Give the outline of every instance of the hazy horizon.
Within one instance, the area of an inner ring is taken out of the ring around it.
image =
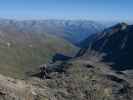
[[[132,10],[133,10],[132,5],[133,1],[129,0],[107,0],[109,1],[105,0],[0,0],[0,18],[12,19],[23,20],[29,20],[36,19],[40,20],[43,19],[60,19],[58,20],[64,19],[69,20],[67,19],[75,20],[82,19],[80,20],[85,20],[104,21],[133,21],[133,17]]]

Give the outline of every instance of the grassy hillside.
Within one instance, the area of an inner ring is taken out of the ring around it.
[[[17,78],[24,78],[26,72],[34,70],[36,70],[40,64],[42,64],[46,63],[51,60],[52,56],[57,52],[62,53],[67,55],[72,54],[76,51],[76,47],[75,47],[68,42],[62,39],[58,38],[55,36],[47,35],[44,37],[40,35],[35,36],[37,37],[22,42],[20,37],[13,39],[1,38],[1,40],[3,39],[0,44],[0,73],[5,74],[3,75],[11,76]],[[16,39],[18,40],[15,40]]]

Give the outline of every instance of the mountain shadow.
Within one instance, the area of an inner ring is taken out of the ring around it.
[[[52,61],[53,63],[59,61],[66,61],[72,59],[73,57],[68,56],[58,53],[57,53],[53,56]]]

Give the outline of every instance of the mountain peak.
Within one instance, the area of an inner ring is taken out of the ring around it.
[[[123,30],[127,28],[128,24],[124,22],[120,23],[116,24],[118,25],[113,26],[113,28],[120,28],[118,29]]]
[[[104,30],[100,37],[104,37],[106,34],[106,36],[110,36],[114,34],[115,33],[119,33],[119,32],[127,29],[129,25],[127,23],[123,22],[121,23],[119,23],[111,27]]]

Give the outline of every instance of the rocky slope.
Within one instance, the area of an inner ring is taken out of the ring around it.
[[[126,74],[126,72],[116,72],[112,70],[111,70],[109,65],[100,61],[99,58],[91,57],[91,60],[79,59],[72,60],[68,62],[63,62],[56,64],[51,68],[56,67],[57,67],[56,70],[52,70],[48,75],[49,75],[49,79],[43,80],[38,79],[40,78],[34,77],[30,77],[26,80],[20,80],[14,79],[0,75],[0,100],[132,100],[133,96],[133,83],[132,85],[133,80],[131,79],[131,75]]]
[[[83,40],[84,46],[84,48],[80,50],[83,51],[78,54],[85,55],[87,56],[87,52],[94,51],[101,53],[104,53],[103,61],[108,61],[114,63],[113,66],[114,69],[121,70],[132,69],[133,63],[132,64],[133,55],[132,51],[133,49],[132,45],[133,35],[133,27],[132,25],[128,25],[125,23],[121,23],[109,28],[104,30],[102,33],[94,35],[95,36],[89,37],[84,42]]]
[[[46,97],[48,92],[47,90],[46,92],[47,88],[40,88],[31,84],[31,83],[25,81],[19,80],[14,79],[0,75],[0,100],[49,100]]]

